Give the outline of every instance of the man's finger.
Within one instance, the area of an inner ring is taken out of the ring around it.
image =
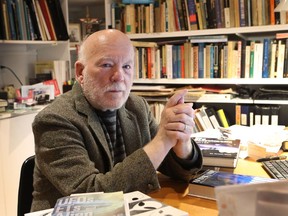
[[[176,105],[180,103],[184,103],[184,96],[186,95],[188,91],[187,89],[183,89],[183,90],[176,91],[174,95],[167,101],[166,106],[167,107],[171,107]]]

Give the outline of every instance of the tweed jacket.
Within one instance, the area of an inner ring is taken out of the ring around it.
[[[77,82],[70,91],[62,95],[40,112],[36,116],[32,126],[35,140],[35,150],[34,187],[32,207],[32,211],[40,210],[54,207],[57,199],[75,193],[79,193],[101,191],[108,192],[121,190],[125,192],[137,190],[147,193],[160,188],[156,172],[147,155],[142,148],[146,144],[154,137],[157,131],[157,125],[149,109],[149,106],[143,98],[131,94],[125,104],[117,111],[119,117],[122,130],[125,148],[127,157],[120,163],[116,164],[114,168],[109,147],[97,115],[94,109],[88,102],[84,96],[80,86]],[[179,161],[176,156],[170,151],[161,165],[159,171],[171,177],[187,181],[202,167],[202,157],[199,148],[194,143],[194,155],[191,160]]]

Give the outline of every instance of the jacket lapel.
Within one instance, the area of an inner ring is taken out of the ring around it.
[[[121,106],[123,107],[119,109],[119,117],[122,131],[123,135],[124,142],[126,143],[127,139],[128,140],[133,142],[133,145],[125,145],[125,147],[127,155],[131,154],[133,152],[142,147],[142,141],[141,143],[142,138],[138,123],[137,122],[138,120],[136,115],[125,108],[125,106]]]
[[[87,116],[88,125],[92,128],[91,132],[95,134],[93,136],[98,139],[97,143],[101,144],[101,146],[109,159],[110,167],[112,167],[112,160],[108,142],[107,141],[105,135],[98,117],[94,109],[83,96],[79,96],[83,94],[82,90],[79,84],[75,83],[72,90],[75,91],[73,94],[75,97],[75,106],[77,111]]]

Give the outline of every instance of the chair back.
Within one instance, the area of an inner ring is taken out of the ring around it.
[[[23,162],[21,169],[19,185],[18,192],[18,204],[17,215],[20,216],[24,216],[25,213],[29,213],[30,211],[31,206],[32,202],[33,182],[33,172],[35,164],[35,157],[34,155],[29,157]]]

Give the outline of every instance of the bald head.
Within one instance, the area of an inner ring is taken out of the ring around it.
[[[92,34],[85,39],[80,47],[78,55],[78,60],[84,64],[86,63],[86,62],[90,57],[95,55],[95,53],[100,53],[104,50],[109,50],[114,48],[112,47],[117,47],[123,49],[123,50],[128,49],[130,49],[132,55],[133,53],[133,47],[129,37],[127,35],[120,31],[115,29],[106,29],[104,30],[98,31]]]
[[[94,108],[105,111],[106,110],[112,110],[120,108],[124,104],[128,97],[132,86],[134,70],[134,48],[129,38],[119,30],[103,30],[94,33],[87,38],[80,47],[78,61],[75,62],[76,79],[81,86],[84,94],[88,101]]]

